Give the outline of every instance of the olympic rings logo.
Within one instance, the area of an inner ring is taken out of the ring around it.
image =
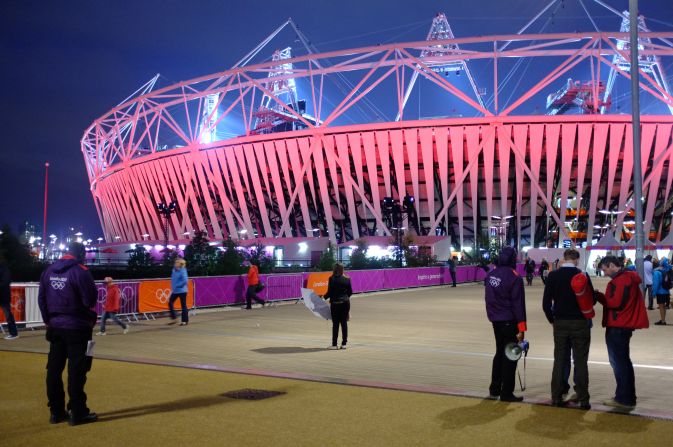
[[[155,295],[158,301],[162,304],[167,304],[171,294],[170,289],[157,289],[155,293]]]
[[[132,300],[134,295],[134,291],[132,287],[130,286],[124,286],[121,290],[121,300],[122,304],[124,304]]]
[[[11,303],[11,307],[13,311],[17,311],[17,312],[22,310],[24,306],[24,299],[17,299]]]
[[[51,287],[55,290],[63,290],[65,287],[65,282],[61,281],[51,281]]]
[[[136,294],[133,287],[129,285],[124,286],[120,286],[120,304],[122,308],[128,303],[133,301]],[[102,305],[104,305],[107,299],[107,288],[103,286],[98,288],[98,297],[97,302]]]

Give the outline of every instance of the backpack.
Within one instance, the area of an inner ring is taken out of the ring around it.
[[[661,288],[665,290],[671,290],[673,287],[673,270],[667,270],[669,271],[662,272],[662,277]]]

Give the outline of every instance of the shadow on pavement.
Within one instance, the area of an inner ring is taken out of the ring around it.
[[[198,396],[179,400],[134,407],[99,414],[100,422],[104,422],[122,419],[138,417],[154,414],[163,413],[209,407],[222,404],[234,402],[234,399],[221,396]]]
[[[481,400],[478,404],[451,409],[441,413],[438,417],[442,423],[442,428],[448,430],[456,430],[465,428],[471,426],[485,425],[504,417],[515,410],[509,405],[493,400]]]
[[[329,350],[326,348],[316,348],[294,347],[267,347],[265,348],[252,349],[251,351],[263,354],[285,354],[306,353],[319,352]]]

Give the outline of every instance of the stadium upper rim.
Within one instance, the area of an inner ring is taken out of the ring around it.
[[[272,109],[301,125],[303,130],[291,130],[281,133],[286,138],[292,131],[320,135],[324,128],[357,126],[390,122],[472,117],[489,119],[496,123],[517,115],[543,115],[531,102],[538,104],[551,92],[556,91],[569,75],[580,71],[594,87],[594,110],[599,110],[600,84],[608,71],[613,71],[619,78],[630,79],[629,72],[616,60],[629,61],[628,50],[619,45],[628,40],[628,34],[617,32],[567,33],[487,36],[387,44],[319,53],[239,67],[181,82],[152,91],[145,91],[115,107],[92,123],[84,132],[81,145],[92,188],[111,166],[159,152],[189,148],[197,150],[225,146],[230,142],[273,138],[273,134],[257,137],[254,123],[264,97]],[[527,71],[523,92],[509,90],[499,91],[499,69],[504,70],[514,61],[522,58],[543,59],[546,65],[538,72]],[[433,69],[452,65],[465,67],[486,64],[488,81],[478,84],[492,86],[490,99],[480,93],[472,82],[474,93],[462,88],[459,81]],[[673,61],[673,32],[641,32],[640,59]],[[405,106],[405,91],[412,76],[427,80],[436,93],[429,116],[421,116],[419,92],[419,111],[416,117]],[[644,98],[667,112],[673,109],[673,96],[656,79],[657,75],[640,68],[640,83]],[[295,106],[273,94],[270,83],[301,82],[305,97],[305,113],[300,113]],[[376,101],[390,101],[393,106],[383,113],[376,105]],[[205,101],[217,100],[212,113],[205,114]],[[424,50],[432,54],[421,57]]]

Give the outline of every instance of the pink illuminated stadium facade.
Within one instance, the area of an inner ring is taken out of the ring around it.
[[[627,239],[631,217],[633,163],[630,116],[616,111],[602,81],[608,75],[629,82],[627,34],[598,32],[456,38],[385,45],[295,56],[277,51],[272,61],[250,64],[158,89],[151,85],[95,121],[86,131],[81,143],[94,199],[107,242],[163,240],[162,217],[156,212],[156,203],[177,201],[177,212],[170,216],[169,239],[177,242],[195,230],[205,230],[212,240],[262,238],[302,238],[327,237],[335,244],[364,237],[390,235],[394,230],[382,207],[382,199],[414,196],[416,213],[405,220],[404,229],[413,235],[449,235],[455,246],[468,247],[487,234],[503,231],[508,240],[520,246],[541,246],[554,234],[557,240],[591,241],[616,228]],[[668,234],[673,207],[673,98],[662,74],[645,61],[673,60],[673,33],[644,33],[640,73],[643,96],[649,98],[657,114],[642,113],[642,141],[646,229],[655,240]],[[544,69],[522,74],[526,90],[512,97],[511,91],[499,91],[503,71],[521,57],[538,63]],[[420,78],[426,97],[436,98],[431,116],[417,113],[412,85]],[[471,73],[488,73],[488,96],[476,85]],[[584,75],[583,83],[566,82],[580,70]],[[565,111],[579,104],[575,115]]]

